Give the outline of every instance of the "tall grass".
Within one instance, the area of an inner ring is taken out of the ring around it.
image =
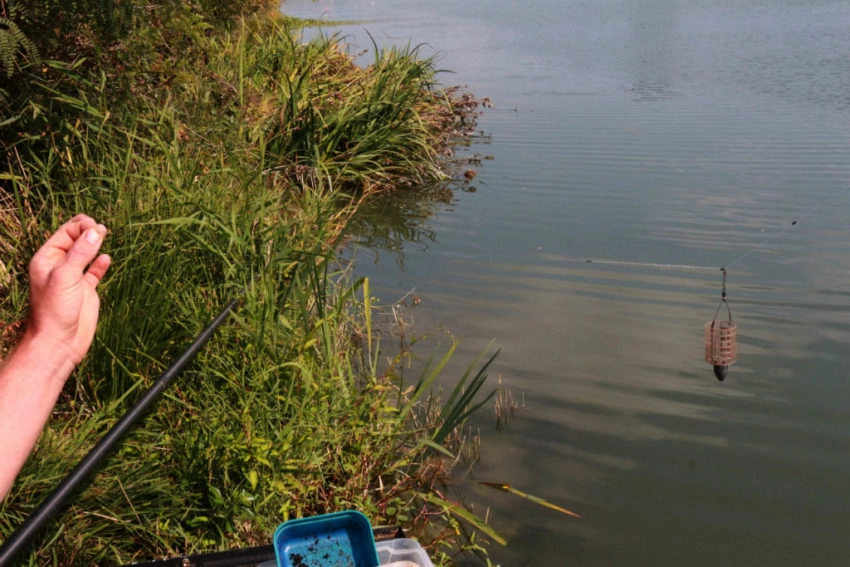
[[[433,59],[419,57],[419,47],[381,49],[374,44],[374,62],[365,68],[354,65],[350,56],[340,48],[339,38],[321,36],[306,44],[298,43],[286,26],[275,31],[280,42],[257,41],[256,35],[240,40],[256,45],[244,65],[255,97],[264,92],[266,99],[258,106],[268,119],[262,121],[267,166],[302,183],[331,178],[338,188],[359,191],[379,190],[402,184],[418,185],[447,178],[436,156],[445,143],[446,116],[440,112]]]
[[[198,551],[267,543],[276,525],[289,518],[347,508],[361,508],[376,524],[401,522],[424,534],[427,519],[441,516],[447,527],[457,520],[456,510],[435,492],[456,458],[450,450],[464,420],[475,407],[491,360],[476,360],[444,402],[431,397],[454,347],[427,366],[411,392],[402,379],[405,356],[380,343],[371,318],[375,307],[367,281],[352,281],[333,253],[350,217],[365,194],[393,183],[410,184],[444,175],[435,150],[455,114],[449,99],[434,90],[432,62],[416,60],[415,50],[381,52],[369,69],[357,69],[335,41],[321,38],[302,46],[282,23],[242,26],[235,35],[210,37],[210,65],[201,71],[185,69],[166,95],[138,98],[128,111],[110,107],[109,85],[56,66],[63,77],[32,81],[42,91],[48,136],[23,136],[8,148],[6,171],[0,178],[2,213],[0,239],[5,255],[2,320],[9,325],[3,339],[10,345],[26,311],[25,261],[51,231],[77,211],[85,211],[111,228],[105,246],[114,263],[101,287],[102,313],[93,349],[66,386],[53,420],[8,498],[0,506],[0,533],[7,536],[203,327],[231,298],[243,297],[243,305],[221,329],[138,430],[132,434],[64,514],[55,520],[24,562],[29,564],[104,565]],[[57,81],[73,81],[79,90],[57,89]]]

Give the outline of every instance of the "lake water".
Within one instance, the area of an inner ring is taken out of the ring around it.
[[[370,47],[367,30],[379,44],[423,44],[423,54],[439,53],[443,84],[462,84],[494,103],[479,119],[481,134],[469,150],[493,157],[475,165],[474,188],[413,222],[412,239],[395,250],[360,250],[358,270],[371,276],[377,295],[388,304],[414,289],[423,302],[414,311],[419,329],[442,325],[464,339],[460,361],[468,361],[494,338],[502,353],[490,374],[526,405],[505,430],[496,431],[491,408],[481,416],[482,458],[473,479],[503,482],[583,514],[580,521],[470,481],[464,487],[467,500],[490,512],[490,524],[509,539],[508,547],[492,546],[491,557],[504,566],[619,565],[850,565],[850,181],[850,2],[819,0],[481,0],[467,3],[448,0],[287,0],[283,11],[295,15],[359,21],[339,28],[356,49]],[[727,295],[738,327],[738,361],[721,384],[703,360],[703,325],[713,317],[722,293],[720,267],[728,267]]]

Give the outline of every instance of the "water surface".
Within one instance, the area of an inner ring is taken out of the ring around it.
[[[443,326],[464,337],[462,358],[470,359],[493,339],[503,351],[493,372],[527,408],[499,433],[489,413],[479,417],[484,447],[475,478],[504,482],[583,514],[581,521],[469,482],[468,500],[490,509],[491,524],[509,539],[508,548],[493,547],[493,559],[503,565],[838,565],[850,562],[847,480],[850,475],[850,348],[850,56],[850,2],[819,0],[566,0],[453,2],[449,0],[287,0],[283,11],[296,15],[358,21],[338,28],[356,49],[372,45],[366,31],[380,44],[423,44],[423,54],[439,53],[444,84],[463,84],[494,102],[479,120],[483,134],[469,151],[494,156],[476,166],[475,188],[413,221],[412,240],[389,249],[360,250],[359,267],[387,304],[414,289],[423,302],[415,311],[417,327]],[[714,316],[721,292],[720,267],[728,267],[728,296],[739,330],[739,360],[724,383],[718,383],[703,360],[703,324]]]

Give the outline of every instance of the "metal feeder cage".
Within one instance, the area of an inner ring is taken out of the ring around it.
[[[705,361],[714,366],[728,366],[732,364],[736,361],[737,348],[736,341],[736,324],[733,320],[723,321],[715,321],[706,322],[705,329]]]
[[[736,341],[736,325],[732,317],[731,309],[726,298],[726,268],[721,268],[722,276],[722,286],[721,301],[716,310],[714,319],[705,325],[705,361],[713,366],[713,370],[717,379],[722,381],[727,377],[728,367],[736,361],[737,348]],[[728,321],[718,321],[718,316],[723,306],[727,307]]]

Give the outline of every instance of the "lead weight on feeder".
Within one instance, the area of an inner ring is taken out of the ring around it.
[[[728,365],[714,365],[713,368],[714,374],[721,383],[726,377],[728,373]]]

